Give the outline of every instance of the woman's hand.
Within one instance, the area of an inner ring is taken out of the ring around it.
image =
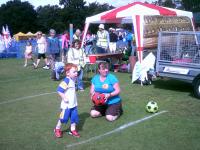
[[[105,96],[106,102],[107,100],[107,99],[111,97],[111,94],[109,93],[104,94]]]
[[[91,92],[93,93],[90,93],[90,97],[92,101],[93,94],[94,96],[95,92]]]

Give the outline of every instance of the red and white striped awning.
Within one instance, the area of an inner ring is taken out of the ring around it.
[[[152,4],[145,3],[139,2],[135,2],[130,4],[113,9],[90,17],[87,17],[85,23],[85,27],[84,31],[83,40],[85,39],[86,31],[88,30],[89,24],[106,23],[119,23],[124,24],[129,23],[133,23],[135,35],[136,37],[136,45],[138,53],[139,59],[140,60],[142,60],[143,40],[143,26],[144,16],[153,16],[157,15],[166,16],[186,16],[190,18],[192,21],[193,16],[192,12],[185,11],[169,8],[159,6]]]

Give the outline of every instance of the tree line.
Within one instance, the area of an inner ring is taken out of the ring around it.
[[[26,33],[30,31],[34,33],[39,30],[45,33],[48,33],[49,29],[51,28],[55,29],[58,33],[61,33],[69,27],[69,24],[73,24],[74,28],[78,28],[83,29],[85,20],[86,17],[91,16],[104,11],[114,8],[113,6],[109,6],[107,3],[103,4],[99,4],[98,2],[90,3],[90,4],[86,6],[86,2],[83,0],[60,0],[60,6],[56,5],[50,6],[52,5],[40,6],[35,9],[34,10],[34,6],[27,1],[23,2],[20,1],[22,0],[11,0],[13,1],[9,1],[5,4],[2,4],[0,8],[0,28],[3,26],[8,25],[9,29],[11,30],[11,34],[15,34],[19,32],[20,31]]]
[[[11,0],[4,4],[0,5],[0,27],[7,25],[11,31],[11,34],[15,34],[20,31],[26,33],[30,31],[34,33],[39,30],[47,34],[50,28],[55,29],[59,33],[61,33],[69,27],[69,24],[73,24],[75,29],[79,28],[83,30],[85,19],[86,17],[91,16],[104,11],[112,9],[114,7],[107,4],[108,3],[101,4],[97,2],[90,3],[88,6],[84,0],[59,0],[59,5],[52,5],[40,6],[35,9],[33,5],[27,1],[23,2],[20,0]],[[199,0],[182,0],[182,7],[179,9],[182,9],[195,12],[200,11],[200,5]],[[155,2],[159,5],[168,7],[175,8],[175,6],[172,2],[172,0],[167,0],[163,3],[159,0]],[[95,31],[97,27],[96,26],[90,29]]]

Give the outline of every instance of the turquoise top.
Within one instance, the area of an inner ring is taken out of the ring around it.
[[[100,80],[100,75],[98,74],[93,77],[91,81],[93,82],[91,83],[95,86],[94,87],[95,92],[104,93],[110,93],[114,91],[115,90],[113,86],[114,84],[119,82],[117,78],[112,74],[109,73],[106,78],[103,82],[101,81]],[[117,103],[121,101],[121,99],[119,95],[118,95],[108,98],[107,102],[106,102],[108,105]]]

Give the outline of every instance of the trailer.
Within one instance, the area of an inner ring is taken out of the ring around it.
[[[189,32],[159,32],[158,42],[158,46],[156,62],[156,72],[158,76],[162,77],[166,77],[175,79],[190,83],[193,85],[194,95],[198,98],[200,98],[200,32],[195,32],[191,31],[191,32],[187,31]]]

